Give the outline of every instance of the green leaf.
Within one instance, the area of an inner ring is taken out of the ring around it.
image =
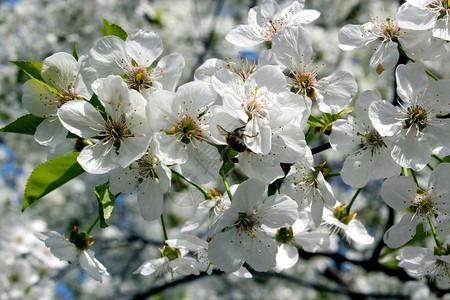
[[[9,61],[12,63],[16,65],[32,78],[34,78],[40,81],[45,82],[41,75],[42,61]]]
[[[74,42],[73,47],[73,57],[78,61],[79,58],[77,53],[76,46],[76,42]]]
[[[48,161],[40,165],[34,169],[29,178],[26,185],[23,203],[22,207],[22,211],[35,202],[52,191],[85,172],[79,164],[78,165],[77,158],[80,152],[75,152],[73,153],[61,156]]]
[[[105,19],[103,19],[104,25],[103,29],[102,36],[107,36],[111,35],[116,36],[122,39],[122,40],[126,40],[126,39],[128,35],[125,30],[123,30],[120,26],[115,24],[111,24]]]
[[[0,129],[0,132],[6,132],[24,134],[30,135],[34,135],[36,131],[37,126],[45,119],[31,114],[27,114],[27,115],[21,117],[17,119],[11,123]]]
[[[100,224],[101,228],[105,228],[109,226],[105,221],[110,218],[115,204],[115,197],[109,190],[109,180],[104,183],[96,186],[94,190],[99,206],[99,210]]]

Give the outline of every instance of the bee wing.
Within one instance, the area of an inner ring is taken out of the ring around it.
[[[224,129],[224,128],[217,124],[217,126],[216,124],[217,129],[221,135],[225,136],[229,136],[229,132]]]

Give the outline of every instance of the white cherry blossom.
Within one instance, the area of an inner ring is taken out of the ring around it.
[[[42,64],[41,75],[47,85],[35,79],[31,79],[25,82],[23,89],[23,95],[22,100],[25,108],[34,115],[45,118],[36,128],[35,139],[39,144],[46,146],[56,145],[64,141],[68,132],[61,123],[57,115],[57,111],[66,103],[73,100],[90,100],[93,93],[91,85],[97,77],[95,70],[89,66],[89,61],[87,56],[81,56],[78,61],[71,55],[63,52],[58,52],[45,59]]]
[[[245,261],[254,269],[259,272],[266,271],[275,266],[276,262],[275,258],[277,247],[273,238],[267,234],[265,228],[276,228],[289,227],[294,223],[298,216],[296,203],[287,196],[278,194],[268,197],[264,196],[265,188],[263,183],[254,179],[249,179],[238,187],[234,195],[230,208],[218,219],[214,225],[215,231],[218,232],[209,243],[208,254],[210,261],[221,270],[227,272],[232,272],[237,271]]]
[[[403,102],[399,106],[395,106],[383,100],[373,101],[369,108],[369,116],[375,129],[383,136],[389,136],[392,140],[392,148],[391,155],[395,162],[404,167],[420,170],[428,163],[432,151],[439,147],[450,148],[450,126],[449,119],[440,117],[450,113],[450,79],[444,79],[430,82],[421,64],[400,65],[396,70],[397,86],[397,92]]]
[[[450,214],[450,187],[448,183],[448,179],[450,175],[450,163],[441,163],[433,171],[428,181],[428,187],[426,191],[419,190],[415,182],[409,177],[393,177],[386,179],[381,188],[380,194],[386,204],[396,210],[401,211],[409,207],[411,208],[412,213],[405,214],[399,222],[386,231],[384,238],[384,242],[391,248],[397,248],[403,245],[415,236],[417,224],[428,224],[428,218],[432,219],[435,226],[439,226],[441,222],[440,216],[446,216]]]
[[[373,128],[372,124],[368,116],[368,107],[373,101],[382,100],[378,91],[364,91],[356,101],[355,110],[356,117],[348,116],[347,120],[339,119],[334,122],[330,136],[329,141],[333,149],[347,154],[341,172],[342,180],[354,188],[360,188],[365,186],[370,179],[380,179],[389,177],[400,174],[401,168],[391,157],[391,142],[387,139],[379,134],[377,130]]]
[[[96,69],[100,77],[105,77],[112,74],[123,76],[129,88],[137,90],[147,95],[153,90],[174,90],[185,65],[184,59],[180,54],[176,53],[171,54],[160,59],[156,67],[152,67],[153,62],[162,54],[163,50],[162,40],[158,34],[154,31],[146,31],[139,29],[129,34],[125,41],[118,37],[114,36],[105,36],[100,39],[95,47],[91,49],[89,55],[92,66]]]
[[[85,138],[94,138],[95,145],[84,147],[77,159],[80,164],[87,172],[97,174],[105,173],[115,168],[120,167],[124,168],[142,156],[147,150],[152,132],[149,126],[145,109],[147,101],[136,91],[130,90],[119,76],[110,75],[106,78],[97,80],[95,91],[107,114],[106,120],[102,117],[101,113],[86,101],[76,100],[71,101],[58,110],[58,115],[63,125],[71,132]]]
[[[312,101],[316,101],[320,110],[326,113],[336,114],[345,108],[357,91],[357,84],[353,77],[349,72],[343,71],[337,71],[323,78],[318,79],[318,67],[312,67],[312,48],[310,39],[305,29],[299,26],[294,26],[286,29],[275,36],[273,40],[272,49],[280,63],[289,70],[293,77],[288,77],[288,85],[292,87],[296,93],[301,94],[308,102],[310,107]]]
[[[231,43],[241,47],[250,47],[265,42],[271,44],[273,36],[283,29],[291,26],[307,24],[312,22],[320,16],[320,12],[311,9],[303,10],[305,1],[294,1],[288,6],[282,10],[274,0],[263,0],[260,7],[257,6],[250,9],[248,16],[248,25],[241,25],[229,31],[225,38]]]
[[[106,269],[94,256],[94,252],[88,249],[80,248],[72,241],[71,241],[64,236],[54,231],[48,231],[46,232],[35,233],[35,236],[39,239],[44,242],[54,256],[62,260],[68,261],[70,263],[74,263],[79,264],[83,271],[91,277],[100,282],[102,282],[102,276],[110,276]],[[91,244],[90,239],[87,242]]]

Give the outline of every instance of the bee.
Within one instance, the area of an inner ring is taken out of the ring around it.
[[[249,136],[249,135],[243,133],[244,130],[246,126],[245,125],[241,127],[235,129],[234,131],[230,132],[226,131],[224,128],[217,124],[217,128],[220,134],[226,137],[227,147],[222,150],[221,153],[221,157],[222,161],[223,159],[230,148],[235,151],[241,153],[246,151],[249,150],[245,144],[244,139],[244,137],[248,137],[251,138],[256,137],[259,133],[253,136]]]

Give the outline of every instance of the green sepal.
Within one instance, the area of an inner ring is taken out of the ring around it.
[[[45,82],[41,75],[41,71],[43,62],[41,61],[9,61],[12,63],[16,65],[32,78],[36,79],[42,82]]]
[[[22,206],[22,212],[29,206],[46,195],[69,181],[85,172],[83,168],[78,164],[77,159],[79,152],[75,152],[73,153],[57,157],[42,164],[36,167],[31,174],[27,182],[25,189],[24,198]]]
[[[73,47],[73,54],[72,54],[74,58],[78,61],[79,58],[77,53],[76,46],[76,42],[74,42]]]
[[[100,226],[101,228],[105,228],[109,226],[105,221],[110,218],[115,205],[115,201],[116,197],[109,191],[109,180],[104,183],[99,185],[94,188],[94,192],[98,201],[99,208]]]
[[[225,174],[223,175],[228,176],[231,172],[234,169],[235,165],[232,161],[228,160],[226,161],[224,161],[222,166],[221,167],[219,171],[219,174]]]
[[[103,19],[104,27],[103,26],[102,36],[109,36],[111,35],[116,36],[120,38],[125,41],[128,36],[127,32],[120,27],[119,25],[115,24],[111,24],[105,19]]]

